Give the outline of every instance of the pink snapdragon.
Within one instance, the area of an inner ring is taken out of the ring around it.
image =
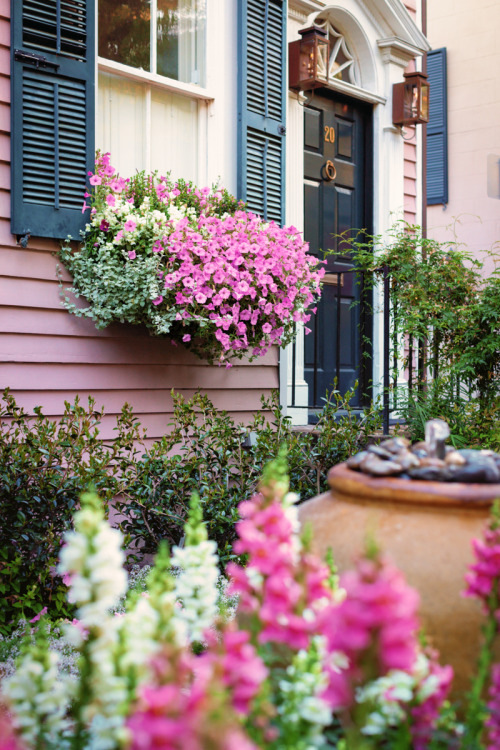
[[[497,750],[500,746],[500,664],[494,664],[491,671],[491,682],[489,690],[489,700],[487,706],[490,715],[486,721],[487,733],[487,741],[486,750]]]
[[[451,666],[441,666],[437,660],[437,653],[430,652],[429,672],[421,685],[417,687],[417,693],[426,691],[426,683],[432,684],[433,688],[430,694],[411,708],[411,732],[414,750],[428,750],[441,708],[449,693],[453,677],[453,670]],[[498,744],[491,747],[499,748]]]
[[[231,578],[230,591],[240,594],[240,609],[253,615],[258,622],[258,643],[272,642],[285,644],[293,650],[306,649],[317,626],[316,604],[321,601],[321,608],[331,595],[328,585],[328,569],[318,561],[312,563],[308,555],[302,552],[290,515],[290,509],[283,507],[282,496],[278,493],[274,496],[259,494],[240,505],[241,520],[237,525],[238,539],[234,546],[236,553],[248,555],[247,568],[230,563],[227,569]]]
[[[488,614],[491,606],[495,607],[495,618],[500,622],[499,600],[500,596],[500,527],[496,527],[496,522],[484,531],[484,539],[472,539],[472,545],[476,562],[469,566],[469,571],[465,577],[467,586],[463,596],[477,598],[482,602],[484,611]]]
[[[324,632],[328,640],[328,649],[331,654],[342,653],[347,659],[348,667],[340,671],[334,667],[330,670],[330,683],[325,696],[334,708],[347,708],[352,703],[355,687],[374,675],[383,675],[393,669],[411,671],[417,654],[417,632],[418,628],[417,611],[419,596],[417,592],[407,585],[401,573],[385,559],[364,557],[357,561],[356,569],[345,572],[340,579],[340,585],[346,592],[345,600],[329,611],[324,627]]]
[[[11,717],[4,705],[0,704],[0,750],[24,750],[24,746],[22,742],[15,732],[11,719]]]
[[[219,666],[209,653],[197,658],[185,653],[178,655],[170,653],[162,660],[158,660],[156,666],[157,676],[156,683],[143,687],[136,709],[127,720],[126,725],[131,738],[129,746],[131,750],[201,750],[214,745],[224,750],[258,750],[241,729],[237,715],[227,701],[226,693],[219,680]]]
[[[47,606],[45,606],[37,615],[30,620],[29,621],[30,623],[34,623],[38,621],[46,614],[48,610]]]
[[[263,683],[268,676],[268,671],[262,660],[257,654],[255,647],[250,642],[250,632],[238,629],[234,623],[225,627],[218,638],[211,632],[207,633],[209,649],[200,659],[208,660],[219,673],[223,684],[228,693],[228,698],[238,715],[245,716],[249,714],[252,702],[257,695]]]

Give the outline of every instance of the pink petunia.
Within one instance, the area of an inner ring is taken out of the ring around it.
[[[101,184],[102,182],[102,180],[100,176],[96,174],[97,175],[92,175],[89,180],[90,184],[93,186],[97,186]]]
[[[136,258],[136,254],[135,250],[131,250],[128,252],[128,256],[130,260],[134,260]]]
[[[135,230],[137,225],[136,224],[133,220],[129,219],[125,222],[125,223],[123,227],[124,231],[131,232]]]

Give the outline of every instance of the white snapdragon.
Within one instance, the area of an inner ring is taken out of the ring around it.
[[[125,559],[121,546],[123,538],[119,530],[111,529],[104,519],[102,512],[89,508],[84,508],[75,515],[75,530],[64,535],[65,545],[61,550],[58,570],[61,574],[70,576],[69,599],[78,605],[78,616],[80,620],[86,627],[100,625],[111,607],[115,606],[127,589],[127,577],[123,567]]]
[[[174,610],[174,619],[185,625],[191,641],[202,641],[204,631],[213,625],[218,612],[217,604],[219,594],[217,586],[219,574],[216,542],[208,540],[202,516],[199,498],[194,494],[191,500],[189,517],[185,527],[186,536],[184,548],[174,547],[171,562],[173,567],[177,567],[179,571],[175,581],[174,595],[181,605]]]
[[[279,683],[280,695],[278,709],[283,729],[287,735],[300,737],[300,748],[319,748],[324,746],[323,729],[331,723],[332,713],[327,703],[322,699],[321,694],[327,686],[329,680],[322,668],[322,655],[324,651],[324,643],[322,637],[316,637],[312,641],[308,650],[300,650],[294,657],[292,662],[286,670],[285,676]]]
[[[219,574],[218,565],[217,546],[215,542],[210,540],[205,540],[193,545],[188,545],[183,548],[174,547],[172,557],[172,564],[181,570],[175,580],[175,597],[182,603],[182,607],[175,609],[174,618],[186,624],[190,639],[194,641],[202,640],[204,631],[214,623],[218,610],[217,606],[218,596],[217,582]]]
[[[361,704],[365,703],[376,708],[368,714],[362,729],[363,734],[371,736],[382,735],[388,728],[397,726],[405,720],[406,714],[402,704],[406,704],[413,700],[416,683],[415,676],[399,670],[393,670],[383,677],[379,678],[356,690],[355,697],[357,702]]]
[[[55,746],[60,742],[68,727],[68,723],[65,717],[73,692],[74,682],[70,677],[61,674],[58,669],[59,655],[36,645],[21,658],[15,673],[3,682],[2,692],[14,710],[14,722],[28,746],[38,747],[45,743]]]
[[[139,672],[143,672],[148,662],[157,651],[159,647],[157,635],[160,617],[158,613],[151,604],[148,596],[140,596],[135,606],[124,615],[121,625],[122,632],[125,637],[126,648],[121,658],[121,665],[123,670],[127,670],[131,667]]]
[[[123,568],[124,554],[121,547],[123,537],[120,532],[109,527],[96,497],[86,494],[82,499],[82,508],[75,516],[74,522],[75,530],[64,535],[65,543],[60,555],[59,573],[69,576],[70,599],[77,604],[80,627],[87,631],[86,639],[73,637],[73,642],[78,644],[86,663],[85,676],[86,688],[75,703],[74,711],[89,729],[92,740],[90,744],[96,750],[111,750],[119,742],[123,732],[123,719],[120,709],[127,700],[126,680],[117,672],[117,653],[119,642],[119,619],[110,614],[110,609],[116,605],[127,590],[127,577]],[[73,628],[73,636],[78,635]]]
[[[110,617],[105,627],[89,639],[88,652],[88,660],[91,671],[91,698],[83,709],[82,714],[84,720],[90,731],[90,741],[87,750],[113,750],[120,741],[124,739],[124,718],[120,709],[126,702],[127,698],[126,682],[122,676],[117,673],[117,659],[116,655],[118,644],[119,618]]]

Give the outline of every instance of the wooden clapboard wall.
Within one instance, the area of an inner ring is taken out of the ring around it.
[[[209,366],[181,346],[175,347],[168,342],[150,337],[146,331],[138,327],[117,325],[100,332],[88,321],[69,315],[61,306],[56,271],[57,241],[31,237],[26,248],[17,245],[10,225],[11,209],[10,66],[10,26],[9,3],[5,1],[0,5],[0,388],[10,387],[21,405],[31,411],[38,404],[48,416],[57,417],[63,412],[64,400],[72,401],[78,393],[83,399],[92,394],[107,413],[103,434],[107,439],[113,435],[114,418],[125,401],[129,401],[152,440],[164,434],[172,412],[171,388],[190,396],[197,389],[205,391],[218,407],[228,410],[239,421],[248,422],[253,411],[260,409],[260,397],[278,386],[277,351],[273,351],[256,362],[239,364],[230,369]]]

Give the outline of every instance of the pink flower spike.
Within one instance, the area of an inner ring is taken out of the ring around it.
[[[66,572],[63,576],[62,578],[64,585],[68,586],[68,588],[71,584],[73,576],[70,573]]]
[[[47,612],[47,607],[45,606],[36,616],[29,621],[30,623],[34,623],[40,620],[42,616],[44,616]]]

